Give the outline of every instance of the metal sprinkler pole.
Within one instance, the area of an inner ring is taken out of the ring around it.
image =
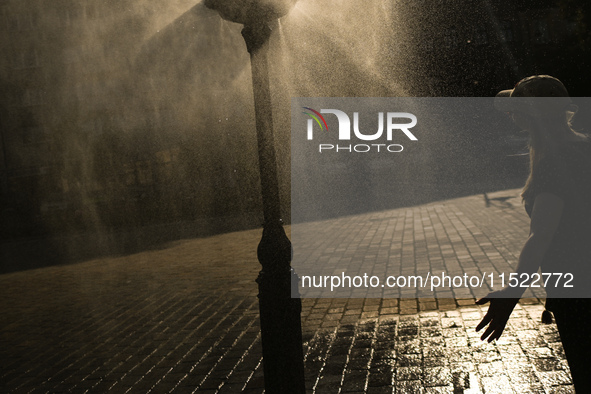
[[[292,298],[292,277],[297,278],[290,266],[292,252],[291,243],[285,232],[281,222],[278,176],[273,131],[273,119],[269,84],[268,55],[269,38],[272,30],[268,22],[245,24],[242,32],[251,60],[255,112],[256,122],[264,220],[263,234],[256,253],[263,268],[258,275],[260,317],[265,387],[265,392],[270,394],[305,393],[301,322],[301,298]]]

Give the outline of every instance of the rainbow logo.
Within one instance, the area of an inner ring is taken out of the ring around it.
[[[326,129],[328,132],[328,127],[326,122],[324,118],[320,113],[313,109],[308,107],[301,107],[312,112],[314,113],[306,112],[302,112],[302,113],[307,115],[316,121],[317,123],[321,128],[321,130]],[[322,124],[321,122],[320,120],[322,120]]]

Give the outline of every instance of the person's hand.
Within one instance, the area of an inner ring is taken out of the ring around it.
[[[490,293],[486,296],[476,301],[476,304],[483,305],[490,302],[489,308],[485,316],[476,328],[477,332],[488,325],[488,327],[481,337],[481,340],[488,340],[489,343],[496,339],[499,339],[513,310],[519,299],[520,298],[500,298],[503,294],[499,291],[497,292]]]

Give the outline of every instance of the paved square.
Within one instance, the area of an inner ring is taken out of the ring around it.
[[[0,391],[10,393],[72,392],[79,393],[141,393],[192,392],[215,393],[264,392],[255,278],[260,268],[255,256],[260,229],[174,242],[153,251],[0,275],[0,358]],[[304,298],[302,315],[307,388],[315,393],[574,393],[556,326],[539,323],[543,307],[538,294],[523,300],[517,307],[501,340],[493,344],[481,342],[474,328],[487,309],[474,306],[474,295],[468,291],[461,294],[439,294],[456,298]],[[474,196],[311,224],[321,231],[351,219],[366,223],[364,245],[391,244],[390,254],[384,261],[395,266],[402,256],[450,270],[470,269],[475,261],[485,261],[489,269],[504,270],[514,265],[528,229],[528,221],[514,189],[485,196]],[[338,248],[332,257],[346,259],[348,253],[360,253],[364,251]]]

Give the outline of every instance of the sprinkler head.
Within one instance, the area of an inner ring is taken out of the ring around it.
[[[246,25],[252,25],[266,23],[280,18],[288,13],[298,0],[204,0],[204,5],[209,8],[218,12],[222,18],[229,21]]]

